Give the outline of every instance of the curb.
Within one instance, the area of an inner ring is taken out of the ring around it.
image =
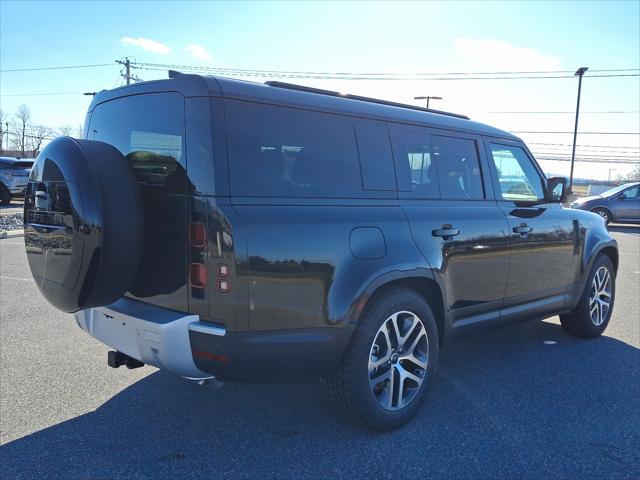
[[[0,231],[0,239],[13,238],[22,237],[24,236],[24,232],[21,228],[20,230],[2,231]]]

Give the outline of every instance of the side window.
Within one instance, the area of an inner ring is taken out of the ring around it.
[[[372,123],[361,121],[357,121],[355,127],[358,151],[362,176],[362,182],[364,190],[374,190],[395,191],[396,185],[393,160],[388,132],[385,124]]]
[[[437,167],[441,198],[446,199],[484,199],[484,194],[476,141],[470,139],[456,138],[444,136],[432,135],[432,142],[433,157]]]
[[[409,188],[415,198],[430,199],[435,199],[440,198],[440,192],[438,182],[438,175],[431,152],[430,135],[427,130],[414,128],[408,129],[403,128],[398,131],[398,136],[401,143],[399,152],[400,152],[398,161],[404,163],[400,171],[404,171],[408,172],[410,184]]]
[[[152,187],[163,188],[175,192],[183,192],[186,184],[186,177],[184,151],[184,101],[182,95],[175,93],[155,93],[125,97],[96,105],[91,117],[88,138],[111,144],[121,152],[129,161],[139,182]]]
[[[491,143],[490,146],[492,157],[496,168],[499,186],[499,190],[504,200],[519,201],[540,201],[544,199],[544,186],[542,178],[533,164],[531,160],[522,148],[515,146],[510,146]]]
[[[339,197],[350,196],[362,196],[362,184],[352,120],[341,116],[292,108],[228,100],[226,104],[227,136],[231,194],[241,196]]]
[[[624,195],[624,197],[629,199],[638,197],[640,186],[635,186],[625,190],[622,195]]]

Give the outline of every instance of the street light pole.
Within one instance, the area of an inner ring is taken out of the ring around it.
[[[588,67],[581,67],[575,72],[574,76],[578,76],[579,80],[576,111],[574,131],[572,151],[570,172],[569,187],[568,189],[569,193],[572,193],[573,179],[574,172],[575,154],[577,134],[578,123],[580,102],[582,78],[584,74],[588,69]]]
[[[429,105],[430,99],[438,100],[442,100],[443,98],[444,97],[434,96],[417,96],[413,98],[416,100],[426,100],[426,108],[429,109]]]

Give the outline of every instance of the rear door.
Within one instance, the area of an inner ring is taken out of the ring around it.
[[[530,302],[537,302],[540,309],[551,311],[563,307],[568,286],[574,281],[578,250],[575,246],[578,238],[578,225],[573,223],[568,214],[559,203],[546,203],[545,198],[545,178],[536,163],[521,143],[501,140],[488,140],[486,145],[492,171],[498,204],[506,216],[509,224],[509,273],[506,293],[504,318],[521,317],[522,312],[541,313],[531,308]]]
[[[617,220],[630,221],[636,221],[640,220],[640,185],[635,185],[623,191],[613,200],[615,208],[615,217]]]
[[[442,131],[420,127],[395,125],[391,127],[401,206],[409,221],[413,237],[420,250],[437,274],[446,299],[446,308],[453,323],[466,324],[484,320],[499,320],[499,311],[505,291],[508,267],[507,244],[507,222],[504,214],[497,206],[493,196],[493,188],[488,176],[486,160],[479,136]]]

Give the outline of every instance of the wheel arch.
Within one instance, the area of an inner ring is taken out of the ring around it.
[[[445,300],[443,291],[430,271],[424,274],[420,275],[402,275],[386,276],[369,286],[363,295],[359,299],[351,317],[352,321],[358,321],[361,316],[374,299],[378,297],[390,289],[398,287],[406,288],[412,290],[422,297],[428,304],[433,311],[438,329],[439,344],[442,346],[446,337],[445,306]]]

